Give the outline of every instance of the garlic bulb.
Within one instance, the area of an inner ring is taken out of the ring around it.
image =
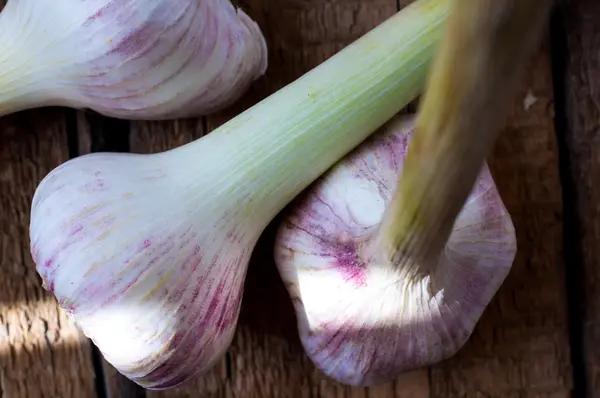
[[[61,305],[118,371],[148,389],[171,388],[210,368],[227,350],[236,326],[248,260],[259,235],[277,213],[313,181],[418,95],[449,9],[447,0],[417,0],[327,61],[207,135],[184,146],[153,155],[97,153],[75,158],[57,167],[42,180],[33,196],[30,225],[31,253],[45,287],[53,293]]]
[[[209,183],[198,167],[186,172],[177,162],[184,154],[181,150],[158,155],[92,154],[63,164],[41,183],[34,197],[32,217],[32,254],[46,288],[57,296],[60,305],[101,350],[107,361],[142,386],[157,389],[176,386],[196,372],[210,368],[224,353],[233,337],[242,295],[245,270],[260,224],[240,225],[245,220],[237,213],[233,202],[222,202],[223,190],[218,188],[218,178]],[[181,164],[194,164],[193,160],[185,157]],[[198,152],[199,158],[207,154]]]
[[[378,255],[380,225],[397,185],[413,129],[413,116],[400,116],[392,120],[312,185],[307,193],[300,198],[282,224],[276,237],[275,258],[278,269],[294,303],[302,344],[315,365],[332,378],[351,385],[367,385],[392,379],[405,370],[436,362],[455,353],[466,341],[483,311],[510,270],[516,251],[516,236],[511,219],[503,204],[487,166],[482,169],[473,190],[455,222],[451,235],[441,255],[432,257],[435,264],[407,264],[406,258],[397,258],[392,263]]]
[[[267,67],[267,52],[265,40],[258,26],[241,10],[234,8],[229,0],[20,0],[9,2],[0,14],[0,44],[2,51],[0,62],[0,115],[40,106],[66,106],[76,108],[89,108],[107,116],[131,119],[166,119],[198,116],[216,111],[236,101],[253,81],[264,73]]]
[[[516,237],[513,225],[485,162],[501,130],[503,120],[527,60],[541,39],[553,1],[451,0],[451,9],[426,82],[424,94],[415,120],[397,118],[323,176],[298,203],[278,231],[275,250],[276,264],[295,305],[302,343],[314,363],[328,375],[347,384],[366,385],[392,379],[405,370],[437,362],[455,353],[469,337],[482,313],[509,272],[516,253]]]

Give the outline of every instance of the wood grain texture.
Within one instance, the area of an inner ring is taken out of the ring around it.
[[[55,108],[17,113],[0,119],[0,270],[2,274],[0,281],[0,396],[14,398],[59,397],[96,397],[90,344],[60,309],[54,297],[43,289],[29,251],[29,236],[28,232],[31,200],[37,185],[48,172],[69,158],[64,112]]]
[[[564,164],[565,170],[565,187],[568,200],[571,231],[569,255],[567,265],[577,280],[573,280],[573,291],[577,293],[573,308],[574,316],[581,323],[576,347],[583,358],[581,373],[581,396],[600,397],[600,290],[600,206],[600,2],[592,0],[569,0],[561,3],[560,16],[565,35],[564,52],[557,54],[557,62],[563,61],[563,81],[565,98],[565,126],[561,136],[565,143]]]
[[[553,122],[554,106],[549,46],[545,42],[539,52],[533,57],[490,161],[490,166],[502,197],[513,219],[517,233],[518,251],[512,270],[480,321],[469,342],[455,357],[432,368],[432,393],[434,397],[447,398],[569,397],[572,385],[562,243],[562,201],[558,167],[558,152]]]

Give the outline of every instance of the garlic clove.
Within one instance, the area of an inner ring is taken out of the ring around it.
[[[422,267],[435,270],[409,278],[401,266],[381,261],[375,251],[378,227],[384,216],[384,209],[391,200],[396,188],[413,128],[413,117],[398,116],[325,174],[299,198],[278,231],[274,250],[277,267],[295,306],[301,340],[308,355],[318,368],[333,379],[352,385],[369,385],[392,379],[405,370],[437,362],[452,355],[467,341],[483,311],[509,272],[516,252],[516,239],[513,224],[485,164],[470,195],[454,224],[453,231],[435,267]]]
[[[9,2],[0,14],[0,44],[3,50],[0,83],[4,87],[0,96],[0,115],[35,107],[59,105],[77,108],[88,108],[110,117],[130,119],[168,119],[200,116],[220,110],[238,100],[253,81],[265,73],[267,66],[267,46],[259,26],[240,9],[235,9],[229,0],[94,0],[88,1],[66,0],[21,0]]]

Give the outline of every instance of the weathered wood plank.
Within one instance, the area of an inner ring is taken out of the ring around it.
[[[581,358],[581,368],[576,380],[580,396],[600,397],[600,292],[598,288],[600,282],[600,190],[600,2],[592,0],[568,0],[561,3],[558,26],[563,28],[558,33],[566,37],[557,37],[556,50],[557,69],[564,74],[564,80],[559,82],[564,90],[564,113],[559,119],[564,125],[560,136],[565,145],[562,164],[565,174],[565,199],[568,206],[569,233],[567,257],[567,266],[571,272],[570,282],[574,293],[572,310],[575,324],[574,341],[575,358]]]
[[[96,397],[95,379],[89,342],[60,309],[54,297],[43,289],[29,251],[29,235],[28,231],[31,200],[36,187],[43,177],[55,167],[69,159],[68,141],[64,113],[56,108],[17,113],[0,119],[0,270],[3,274],[0,283],[0,395],[4,397]]]
[[[490,160],[490,166],[504,201],[513,218],[517,233],[518,251],[512,271],[483,316],[469,342],[455,357],[432,368],[432,395],[439,398],[466,397],[569,397],[572,384],[562,249],[562,201],[558,167],[558,155],[553,122],[553,91],[549,49],[547,43],[532,59],[515,100],[503,131]]]

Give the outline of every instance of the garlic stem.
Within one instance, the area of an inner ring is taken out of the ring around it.
[[[238,210],[252,217],[257,229],[264,229],[271,218],[336,161],[350,151],[417,96],[424,86],[429,63],[442,32],[441,28],[449,10],[447,0],[421,0],[410,5],[325,62],[203,138],[174,150],[183,163],[191,165],[188,171],[197,175],[209,165],[223,180],[196,179],[195,188],[217,193],[235,191],[235,200],[244,199],[243,209]],[[196,157],[200,146],[210,147],[210,156],[198,161]]]
[[[415,126],[415,132],[396,191],[381,225],[380,245],[388,261],[402,261],[408,275],[431,272],[427,265],[437,264],[437,258],[446,244],[456,218],[473,187],[479,172],[497,137],[510,100],[525,62],[539,40],[552,2],[548,0],[452,0],[452,10],[439,51],[435,58]]]

